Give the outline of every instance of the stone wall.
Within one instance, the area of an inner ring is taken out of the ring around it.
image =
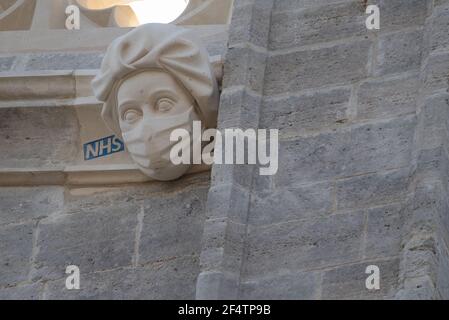
[[[176,182],[117,183],[116,178],[96,181],[99,165],[83,161],[81,138],[88,124],[81,118],[96,115],[93,120],[97,119],[102,107],[98,102],[89,98],[91,92],[83,86],[75,74],[86,72],[86,81],[100,65],[103,51],[80,51],[65,51],[24,52],[4,54],[0,59],[0,211],[0,299],[194,299],[205,214],[206,199],[210,183],[210,172],[203,172],[189,175]],[[128,158],[126,153],[103,160],[106,167],[113,167],[112,173],[106,168],[104,175],[112,177],[122,170],[124,175],[134,176],[137,170],[123,165],[123,158]],[[204,39],[210,55],[222,55],[226,47],[226,33]],[[78,265],[81,275],[81,290],[66,290],[66,266]],[[88,182],[69,180],[71,165],[83,176],[92,176]],[[8,84],[11,74],[20,87]],[[119,181],[140,181],[122,176]],[[80,109],[87,112],[81,115]]]
[[[447,203],[447,125],[449,61],[446,57],[448,53],[449,2],[416,0],[360,1],[236,0],[231,28],[220,114],[221,127],[280,128],[279,173],[271,178],[261,177],[250,168],[215,166],[208,201],[210,216],[206,224],[202,258],[202,273],[198,279],[197,297],[204,298],[214,291],[216,298],[266,299],[276,298],[297,299],[353,299],[448,298]],[[369,3],[378,4],[381,10],[381,30],[369,32],[365,26],[365,9]],[[365,268],[375,264],[381,269],[381,291],[368,291],[365,287]],[[217,233],[221,240],[212,244],[211,235]]]
[[[235,0],[225,59],[218,128],[280,128],[279,172],[273,177],[262,177],[255,166],[214,165],[210,174],[206,172],[189,175],[176,182],[88,185],[55,184],[0,186],[0,298],[67,299],[224,299],[436,299],[449,298],[448,128],[449,84],[449,0]],[[77,150],[80,127],[72,107],[0,107],[0,169],[63,166],[70,162]],[[98,51],[4,54],[0,55],[0,72],[97,68],[102,54]],[[65,266],[77,264],[81,271],[81,291],[65,290]],[[379,4],[381,11],[381,30],[369,31],[365,28],[366,5]],[[365,287],[367,265],[378,265],[381,273],[381,290],[369,292]],[[223,54],[225,42],[221,37],[207,44],[211,54]]]
[[[195,284],[198,273],[201,238],[205,214],[204,206],[209,184],[209,173],[190,176],[172,184],[152,183],[118,186],[109,186],[84,188],[80,187],[49,186],[45,187],[0,187],[0,250],[2,254],[0,268],[0,299],[14,298],[25,299],[193,299],[195,295]],[[81,290],[70,291],[65,289],[66,269],[70,265],[79,266],[81,274]]]

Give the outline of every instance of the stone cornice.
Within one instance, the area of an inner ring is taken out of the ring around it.
[[[0,108],[25,107],[73,106],[100,105],[100,104],[93,94],[90,84],[98,71],[96,70],[63,70],[53,71],[40,70],[36,71],[12,72],[0,72]],[[216,76],[219,83],[221,83],[223,72],[223,62],[221,56],[212,56],[211,61]]]

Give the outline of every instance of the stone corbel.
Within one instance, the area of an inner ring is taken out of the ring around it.
[[[216,127],[219,101],[219,91],[215,73],[210,62],[209,54],[201,41],[187,29],[168,24],[145,24],[113,41],[106,51],[100,71],[91,83],[97,100],[103,101],[102,118],[105,123],[118,137],[122,138],[132,160],[144,174],[153,179],[164,181],[175,180],[188,172],[201,156],[201,131]],[[182,162],[173,159],[172,149],[182,149]],[[181,141],[173,141],[171,135],[175,130],[182,131]]]

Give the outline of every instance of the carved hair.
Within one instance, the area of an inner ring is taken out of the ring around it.
[[[192,96],[196,102],[196,110],[206,127],[215,127],[216,123],[218,104],[218,92],[216,79],[211,67],[208,54],[201,43],[187,30],[177,26],[166,24],[145,24],[118,38],[111,43],[107,50],[99,73],[92,82],[93,91],[98,99],[103,102],[102,116],[108,127],[119,135],[121,134],[118,118],[117,103],[117,91],[121,83],[129,77],[139,71],[159,69],[172,75]]]

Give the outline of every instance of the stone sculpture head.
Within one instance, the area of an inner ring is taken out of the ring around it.
[[[185,29],[173,25],[159,24],[147,24],[137,28],[112,42],[105,55],[100,72],[92,83],[95,94],[99,100],[104,102],[102,117],[108,127],[123,139],[132,158],[144,174],[155,179],[164,181],[176,179],[183,175],[191,167],[187,165],[174,165],[170,160],[170,150],[176,142],[170,142],[170,134],[174,129],[182,128],[192,133],[193,121],[200,120],[204,129],[216,127],[218,103],[218,92],[217,83],[206,51],[198,40]]]

